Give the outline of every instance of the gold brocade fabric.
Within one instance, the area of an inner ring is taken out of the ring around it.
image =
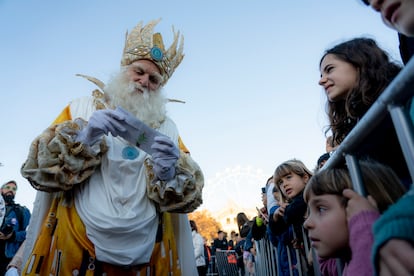
[[[95,259],[94,246],[87,237],[85,227],[78,214],[73,204],[71,205],[61,196],[53,200],[49,211],[39,231],[32,251],[24,268],[22,275],[48,275],[52,276],[63,275],[89,275],[114,275],[118,276],[139,275],[181,275],[180,263],[178,259],[175,235],[173,229],[173,224],[170,213],[166,212],[161,213],[162,218],[162,242],[155,243],[149,264],[138,268],[127,268],[101,263]],[[38,141],[42,141],[44,151],[36,151],[44,153],[45,158],[41,159],[48,162],[53,161],[60,165],[60,158],[51,159],[45,153],[49,152],[56,153],[55,148],[66,150],[66,140],[61,140],[67,136],[58,135],[56,139],[52,134],[55,128],[59,128],[71,124],[72,116],[69,105],[55,120],[52,127],[48,129],[47,136],[40,136]],[[63,178],[58,182],[68,185],[59,188],[54,186],[57,182],[54,177],[43,177],[47,175],[56,175],[54,168],[59,172],[62,166],[37,166],[44,163],[38,161],[37,155],[33,155],[31,164],[35,165],[31,175],[31,179],[42,179],[31,183],[45,183],[47,179],[53,185],[48,187],[54,189],[41,189],[50,192],[69,190],[82,182],[83,178],[77,181],[75,173],[64,179]],[[188,193],[184,189],[181,193],[195,203],[201,204],[201,190],[203,186],[203,177],[197,164],[198,177],[192,181],[196,182]],[[78,168],[93,173],[95,165],[99,165],[99,160],[88,159],[89,163],[85,162],[81,163],[70,162]],[[180,149],[188,153],[187,149],[180,139]],[[194,196],[193,191],[199,191],[200,195]],[[167,206],[182,207],[182,206],[163,204]],[[33,150],[40,149],[33,144]],[[188,182],[183,182],[185,187],[189,186]],[[154,190],[153,197],[159,197]],[[86,152],[78,151],[77,156]],[[62,155],[56,154],[68,158],[69,154]],[[50,147],[56,144],[60,147]],[[81,175],[87,178],[86,174]],[[60,192],[63,194],[68,192]]]
[[[111,276],[154,275],[181,275],[170,213],[163,213],[162,238],[161,242],[156,243],[151,258],[150,263],[142,266],[129,268],[117,266],[99,262],[95,259],[94,246],[87,237],[85,228],[78,215],[74,206],[70,207],[62,205],[63,197],[54,199],[48,215],[45,220],[40,233],[33,250],[23,271],[22,275],[30,275],[34,276],[41,275],[57,276],[76,275],[81,276],[104,275]]]

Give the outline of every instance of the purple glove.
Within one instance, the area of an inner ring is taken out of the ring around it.
[[[160,180],[167,181],[173,178],[175,174],[175,166],[177,161],[179,157],[179,150],[172,140],[165,136],[157,136],[154,138],[154,142],[151,147],[154,151],[152,155],[153,163],[153,170]]]
[[[152,128],[148,126],[133,115],[119,107],[117,107],[114,112],[118,115],[119,118],[123,118],[119,122],[123,127],[123,129],[119,129],[116,133],[112,133],[112,135],[121,137],[127,141],[143,150],[147,153],[151,155],[155,152],[151,147],[154,143],[154,138],[157,136],[166,136]]]
[[[104,110],[98,110],[94,112],[90,118],[86,127],[81,130],[77,136],[76,141],[92,146],[99,140],[101,136],[106,135],[110,132],[115,136],[120,132],[126,131],[124,126],[119,122],[124,119],[121,114],[117,113],[114,110],[108,109]]]
[[[104,120],[106,128],[92,127],[96,125],[102,126],[101,117],[98,117],[99,120],[94,120],[89,122],[87,126],[91,125],[92,131],[88,131],[93,135],[88,135],[93,137],[111,132],[112,136],[119,136],[140,148],[152,156],[153,162],[153,169],[158,178],[165,181],[172,179],[175,174],[175,165],[179,157],[179,150],[170,138],[151,128],[142,122],[137,118],[128,112],[119,107],[102,115]],[[96,121],[100,123],[91,124]]]

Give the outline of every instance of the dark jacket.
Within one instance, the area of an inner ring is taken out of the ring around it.
[[[272,233],[276,235],[279,235],[287,231],[288,227],[292,224],[295,228],[297,227],[301,228],[303,224],[305,214],[307,210],[307,205],[303,198],[303,190],[301,193],[294,197],[289,205],[285,209],[283,219],[279,219],[276,222],[271,219],[269,221],[269,226]]]
[[[6,206],[6,214],[3,223],[1,227],[2,231],[8,231],[4,229],[10,228],[10,230],[14,232],[10,239],[3,241],[5,242],[1,245],[5,247],[5,252],[0,254],[8,258],[12,258],[16,253],[20,246],[26,238],[26,229],[29,223],[31,215],[29,210],[25,207],[15,203]]]
[[[213,242],[213,255],[215,255],[216,250],[219,249],[224,250],[228,250],[228,242],[224,237],[223,240],[219,240],[217,237]]]

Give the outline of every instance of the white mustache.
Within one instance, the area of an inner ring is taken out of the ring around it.
[[[134,92],[138,91],[144,94],[149,93],[149,89],[145,88],[141,85],[138,83],[130,82],[128,86],[128,89],[130,93],[134,93]]]

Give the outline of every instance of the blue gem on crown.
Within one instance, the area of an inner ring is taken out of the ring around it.
[[[155,46],[151,48],[150,52],[151,58],[155,60],[156,61],[162,61],[162,60],[164,56],[164,55],[161,49]]]

